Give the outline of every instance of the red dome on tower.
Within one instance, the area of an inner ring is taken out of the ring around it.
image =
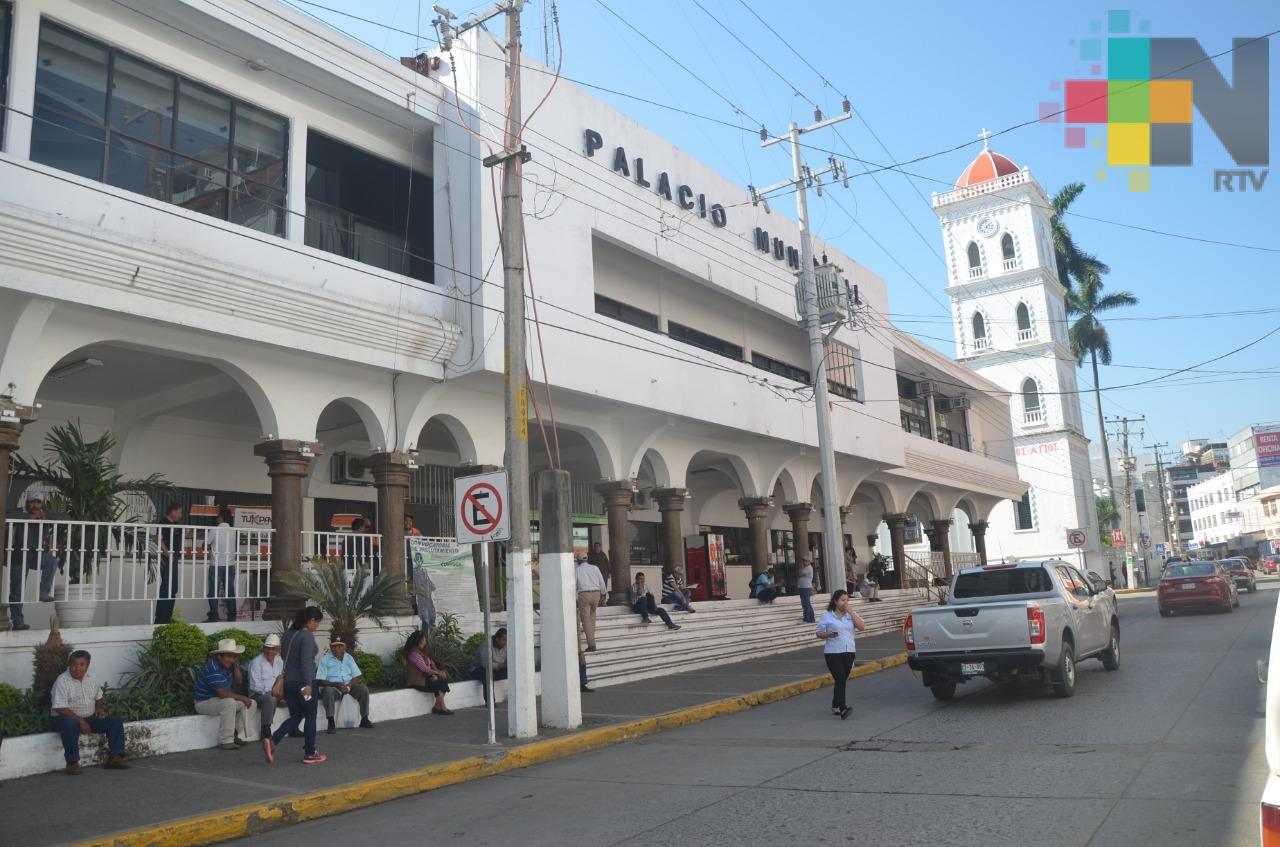
[[[1002,155],[989,150],[985,147],[962,173],[956,183],[957,189],[975,186],[993,179],[1018,172],[1019,168],[1013,161]]]

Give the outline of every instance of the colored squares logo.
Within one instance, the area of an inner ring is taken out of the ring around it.
[[[1110,81],[1106,83],[1107,97],[1107,123],[1149,123],[1150,115],[1149,82],[1137,80],[1127,80],[1125,81]]]
[[[1112,80],[1146,80],[1150,78],[1150,40],[1143,38],[1109,38],[1107,47],[1108,78]]]
[[[1065,84],[1065,115],[1066,123],[1107,123],[1108,115],[1108,82],[1091,80],[1067,80]]]
[[[1192,124],[1193,92],[1191,80],[1153,80],[1150,84],[1150,122],[1154,124]]]
[[[1146,166],[1150,164],[1151,126],[1145,123],[1113,123],[1108,125],[1108,164],[1112,166]]]

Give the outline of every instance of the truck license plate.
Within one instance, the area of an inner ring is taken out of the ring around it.
[[[1197,585],[1194,583],[1184,583],[1179,587],[1183,590],[1193,590],[1197,588]]]
[[[962,662],[960,668],[962,675],[969,676],[976,676],[985,674],[985,663],[981,662]]]

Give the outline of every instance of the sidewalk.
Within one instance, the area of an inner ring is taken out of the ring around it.
[[[344,730],[333,736],[321,732],[316,746],[330,758],[318,767],[301,765],[301,739],[285,739],[274,766],[266,766],[259,746],[251,745],[236,752],[201,750],[134,761],[131,771],[111,772],[89,767],[78,778],[52,772],[0,784],[4,810],[2,828],[7,844],[44,845],[76,842],[286,796],[322,790],[522,747],[531,742],[506,738],[504,704],[497,709],[498,747],[485,745],[485,711],[479,708],[459,710],[455,715],[382,722],[373,713],[374,730]],[[583,696],[584,730],[606,727],[713,702],[827,674],[817,641],[812,648],[717,667],[601,688]],[[858,665],[902,653],[901,637],[894,633],[859,639]],[[536,742],[579,732],[542,729]]]

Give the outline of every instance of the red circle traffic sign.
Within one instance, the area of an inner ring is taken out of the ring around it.
[[[483,535],[495,529],[500,525],[504,509],[502,496],[496,487],[487,482],[479,482],[472,485],[465,490],[460,503],[460,518],[467,531],[476,535]],[[492,510],[481,503],[482,499],[491,500]],[[476,496],[481,492],[485,492],[490,496],[483,498]],[[482,517],[487,522],[482,525],[482,521],[475,520]]]
[[[1082,547],[1085,545],[1087,538],[1085,533],[1080,530],[1073,530],[1068,535],[1068,542],[1070,546],[1077,547]]]

